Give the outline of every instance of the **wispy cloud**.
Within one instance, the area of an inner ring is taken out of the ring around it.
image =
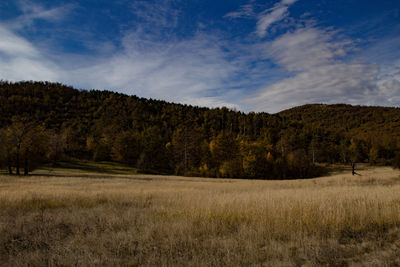
[[[65,17],[76,5],[70,4],[49,8],[47,8],[40,4],[27,0],[17,0],[16,3],[19,8],[22,12],[22,14],[12,21],[8,22],[8,26],[13,29],[20,29],[26,27],[32,26],[35,20],[43,20],[51,22],[55,22],[62,21]]]
[[[0,25],[0,34],[3,38],[0,38],[0,51],[6,55],[11,56],[27,56],[29,57],[38,56],[38,52],[31,43],[13,33],[5,27],[4,27]]]
[[[240,7],[237,11],[230,12],[225,15],[224,17],[227,18],[235,19],[240,18],[245,18],[252,17],[255,15],[253,3],[249,3],[241,6]]]
[[[35,20],[45,20],[53,23],[62,20],[68,13],[72,9],[72,5],[62,6],[51,8],[47,8],[34,2],[26,0],[19,0],[15,2],[23,14],[11,20],[0,23],[0,74],[2,79],[13,80],[39,80],[58,81],[62,76],[62,70],[58,64],[52,61],[48,55],[40,49],[33,43],[16,33],[23,28],[32,26]]]
[[[278,37],[271,42],[263,43],[264,56],[272,59],[289,71],[302,71],[333,63],[346,56],[348,52],[354,48],[354,44],[351,40],[347,40],[342,37],[338,40],[336,32],[318,28],[314,26],[299,26],[299,28],[294,31],[290,31]]]
[[[290,5],[294,4],[297,0],[282,0],[282,1],[276,4],[271,8],[266,10],[260,14],[258,16],[257,28],[256,31],[259,37],[264,37],[267,35],[267,31],[270,26],[280,21],[289,15],[288,9]]]
[[[389,64],[381,65],[381,69],[380,74],[378,77],[378,82],[377,82],[379,90],[379,96],[382,102],[390,103],[390,105],[395,105],[400,106],[400,59],[396,62]]]
[[[364,58],[369,61],[378,63],[380,67],[380,73],[378,79],[378,83],[382,84],[394,79],[400,81],[400,50],[397,48],[400,47],[400,37],[396,35],[397,36],[392,36],[386,37],[380,40],[375,40],[371,41],[369,45],[357,56],[360,58]]]
[[[290,31],[271,41],[262,44],[264,51],[264,56],[271,59],[290,73],[290,77],[281,80],[269,86],[260,88],[258,92],[244,101],[245,104],[254,107],[259,111],[265,111],[276,112],[283,109],[306,103],[336,103],[393,105],[399,98],[384,98],[397,92],[397,83],[392,81],[378,87],[379,68],[377,64],[356,60],[349,60],[348,54],[354,47],[354,42],[337,36],[337,32],[324,29],[313,26],[304,26],[294,31]]]
[[[56,81],[59,77],[57,73],[57,66],[47,60],[44,56],[33,44],[4,27],[0,25],[0,70],[1,78],[11,80],[43,80]]]
[[[174,27],[176,23],[173,18],[177,16],[177,11],[160,2],[160,6],[149,5],[144,2],[137,2],[132,7],[132,12],[143,20],[141,24],[133,29],[125,32],[120,42],[120,49],[113,52],[81,57],[60,53],[55,57],[51,49],[42,50],[33,43],[22,37],[9,24],[0,26],[0,60],[5,63],[0,66],[0,78],[5,78],[9,80],[42,80],[57,81],[84,88],[110,89],[125,93],[183,103],[214,107],[219,106],[238,107],[233,102],[237,91],[226,92],[225,87],[229,86],[230,80],[239,70],[238,62],[229,62],[229,54],[224,47],[226,41],[215,35],[199,31],[192,37],[183,39],[175,38],[164,38],[161,42],[159,33],[166,27]]]
[[[207,104],[207,99],[213,100],[208,104],[213,106],[217,103],[233,104],[228,102],[225,96],[219,100],[215,95],[215,92],[225,87],[228,80],[236,69],[228,61],[225,54],[218,44],[221,40],[200,33],[192,39],[179,41],[170,41],[162,44],[150,39],[141,39],[140,33],[134,32],[124,37],[123,50],[86,68],[80,68],[70,74],[72,79],[77,83],[88,82],[82,86],[93,86],[97,88],[108,88],[125,90],[125,93],[132,93],[148,97],[154,97],[168,100],[188,103],[187,100],[198,98],[202,99],[203,104]]]
[[[288,8],[289,10],[290,5],[294,4],[298,0],[282,0],[276,3],[272,8],[268,8],[260,13],[255,12],[255,5],[253,1],[245,5],[241,5],[239,9],[235,11],[227,13],[224,17],[232,19],[245,18],[252,18],[257,20],[256,31],[257,35],[262,38],[266,36],[270,27],[274,24],[279,22],[285,18],[289,15]]]
[[[393,56],[397,54],[398,38],[391,38],[371,47],[364,53],[364,57],[354,57],[357,52],[357,41],[344,36],[340,31],[318,26],[314,21],[290,18],[288,8],[297,0],[284,0],[277,3],[272,7],[257,15],[256,33],[262,38],[268,34],[269,30],[274,24],[278,25],[284,19],[292,19],[292,27],[285,27],[283,33],[272,37],[270,41],[259,41],[255,48],[265,60],[270,60],[280,67],[281,71],[287,76],[271,84],[262,86],[253,94],[243,100],[241,106],[248,110],[275,112],[298,105],[309,103],[343,103],[373,105],[400,105],[399,73],[397,69],[400,65],[394,61]]]
[[[137,18],[141,20],[141,26],[152,26],[153,30],[160,29],[171,28],[175,28],[178,24],[180,12],[177,7],[173,7],[175,1],[167,0],[160,0],[153,2],[146,1],[140,0],[142,1],[134,1],[131,6],[132,12]]]

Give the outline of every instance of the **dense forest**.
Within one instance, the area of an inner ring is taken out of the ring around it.
[[[224,107],[213,109],[184,105],[126,95],[109,91],[79,90],[58,83],[40,82],[24,82],[12,83],[0,80],[0,167],[16,174],[28,173],[42,163],[57,165],[58,161],[73,158],[118,162],[135,167],[141,172],[218,177],[233,177],[267,179],[284,179],[314,177],[323,173],[323,163],[343,163],[364,162],[400,166],[400,108],[351,106],[342,104],[334,105],[312,104],[289,109],[276,114],[239,112]]]

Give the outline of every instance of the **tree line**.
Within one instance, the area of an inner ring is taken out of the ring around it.
[[[343,105],[306,105],[274,114],[251,112],[247,114],[223,107],[211,109],[178,104],[126,95],[109,91],[79,90],[58,83],[40,82],[22,82],[14,83],[0,81],[0,165],[10,173],[26,174],[44,162],[56,165],[60,159],[73,158],[117,162],[132,166],[143,172],[216,177],[233,177],[267,179],[282,179],[314,177],[325,173],[320,163],[338,163],[367,162],[374,164],[399,165],[400,157],[400,108],[366,107]]]

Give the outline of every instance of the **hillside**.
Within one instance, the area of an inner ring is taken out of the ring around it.
[[[328,105],[320,104],[309,104],[282,111],[277,114],[285,120],[300,121],[309,127],[320,128],[333,128],[337,130],[337,132],[348,132],[352,135],[359,136],[364,133],[381,137],[387,135],[399,138],[400,136],[400,108],[368,106],[355,106],[343,104]]]
[[[134,167],[143,172],[169,173],[201,176],[276,179],[313,177],[324,173],[319,163],[334,163],[365,162],[384,164],[398,164],[400,147],[400,108],[364,107],[345,105],[305,105],[273,114],[251,112],[247,114],[223,108],[211,109],[171,103],[121,94],[108,91],[78,90],[58,83],[40,82],[22,82],[16,83],[0,82],[0,159],[1,165],[11,172],[24,168],[27,173],[43,162],[52,162],[56,165],[60,158],[75,158],[119,162]]]

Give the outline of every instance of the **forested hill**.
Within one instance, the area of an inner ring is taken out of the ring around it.
[[[385,137],[389,139],[393,137],[399,141],[400,133],[400,108],[369,106],[355,106],[343,104],[326,105],[322,104],[309,104],[282,111],[278,115],[286,121],[298,121],[308,127],[327,129],[338,132],[346,132],[353,136],[363,139],[370,137],[371,139],[375,136],[380,138]]]
[[[307,105],[287,110],[276,114],[256,113],[246,114],[224,108],[211,109],[171,103],[121,94],[108,91],[93,91],[78,90],[58,83],[38,82],[22,82],[16,83],[0,82],[0,165],[12,172],[22,169],[28,172],[45,161],[57,164],[58,160],[69,157],[118,162],[130,165],[144,172],[156,172],[203,176],[257,178],[273,179],[311,177],[321,174],[320,163],[330,163],[369,162],[373,164],[397,164],[400,159],[400,108],[366,107],[343,105]]]

